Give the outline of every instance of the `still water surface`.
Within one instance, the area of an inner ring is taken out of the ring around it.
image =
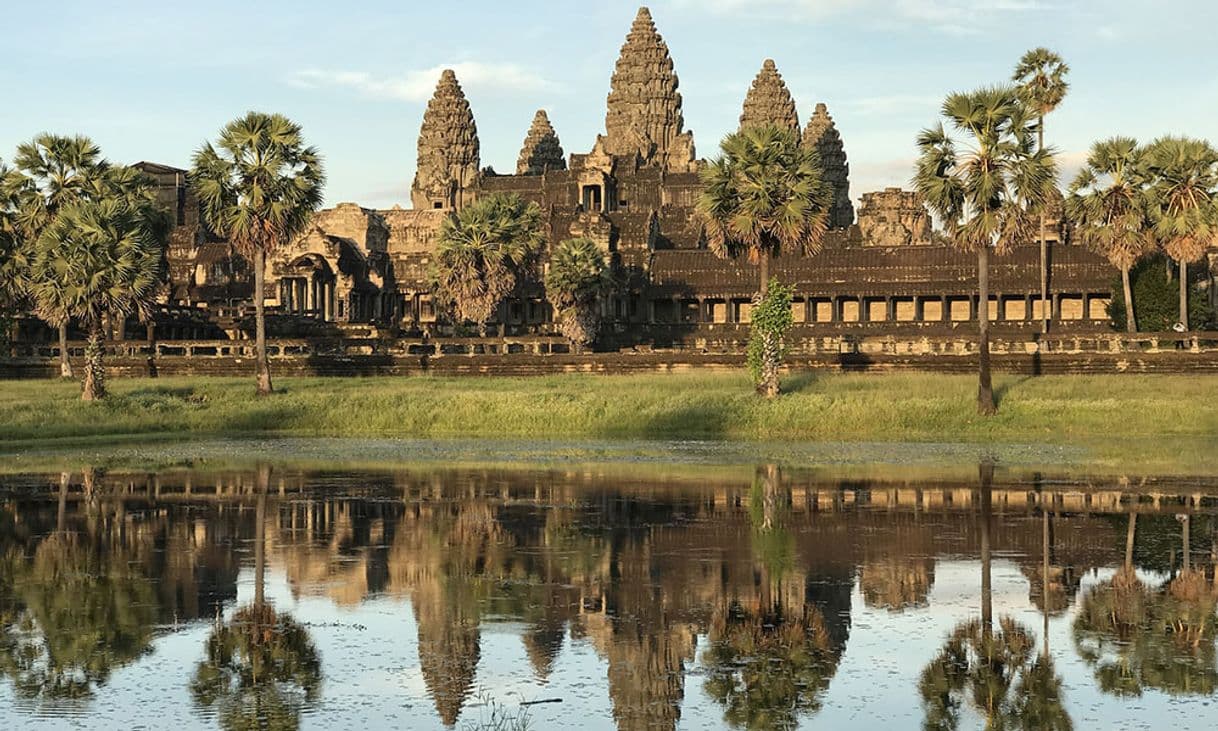
[[[645,729],[702,728],[933,729],[1212,729],[1218,724],[1215,624],[1218,484],[1164,480],[1141,483],[1024,480],[984,467],[951,479],[910,478],[895,469],[866,478],[830,479],[814,471],[765,467],[657,475],[607,469],[404,469],[338,473],[275,469],[0,477],[0,728],[491,728],[518,729],[524,711],[529,728]]]

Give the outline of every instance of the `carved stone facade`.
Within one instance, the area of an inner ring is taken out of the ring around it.
[[[389,229],[385,219],[375,212],[352,203],[342,203],[315,216],[309,230],[273,257],[267,279],[271,303],[278,306],[285,314],[312,316],[325,322],[364,321],[377,318],[384,313],[381,300],[389,279],[388,239]]]
[[[795,133],[799,133],[799,122],[795,103],[772,59],[766,59],[761,69],[755,78],[744,100],[740,123],[740,130],[756,126],[775,126]]]
[[[803,133],[803,144],[816,149],[820,158],[825,178],[833,188],[833,203],[830,215],[830,226],[834,228],[846,228],[854,222],[854,208],[850,197],[849,174],[849,166],[841,137],[824,103],[817,103],[814,113]]]
[[[566,162],[560,141],[544,110],[538,110],[524,142],[518,160],[516,170],[516,175],[539,175],[551,170],[566,170]]]
[[[456,209],[473,199],[473,189],[478,181],[480,169],[480,149],[476,126],[470,106],[453,70],[445,70],[427,107],[418,139],[417,154],[417,169],[411,193],[412,203],[416,209]]]
[[[641,8],[622,47],[607,101],[605,134],[598,135],[590,151],[564,156],[557,136],[544,111],[535,115],[512,176],[482,170],[474,116],[453,71],[444,71],[422,119],[411,209],[370,210],[349,202],[318,214],[309,233],[273,257],[266,291],[276,312],[312,317],[332,323],[372,322],[419,336],[448,332],[449,323],[433,308],[429,272],[441,223],[457,208],[494,193],[514,194],[541,206],[548,247],[573,237],[588,237],[609,253],[619,283],[605,305],[601,347],[660,346],[732,341],[733,326],[746,324],[758,276],[755,263],[717,258],[707,247],[695,205],[702,190],[692,133],[685,130],[673,60],[648,11]],[[825,105],[819,104],[802,133],[802,142],[817,148],[836,197],[822,251],[814,257],[780,256],[770,272],[795,288],[795,323],[846,331],[860,328],[876,332],[902,322],[912,327],[950,329],[976,315],[975,260],[932,236],[931,218],[916,194],[894,188],[863,195],[856,225],[849,190],[849,168],[842,139]],[[1054,236],[1051,302],[1039,303],[1038,245],[1032,240],[990,264],[995,327],[1038,328],[1037,314],[1042,306],[1082,327],[1103,327],[1115,273],[1101,258],[1080,247],[1059,244]],[[219,262],[243,264],[223,243],[208,237],[190,211],[189,192],[166,188],[166,206],[176,206],[177,195],[186,196],[175,275],[174,303],[209,302],[198,282],[178,284],[177,279],[207,255]],[[766,61],[742,104],[741,126],[765,121],[798,130],[796,105],[772,61]],[[501,311],[508,334],[550,334],[556,329],[540,278],[525,278]],[[216,303],[231,302],[232,288],[213,291]],[[228,284],[249,292],[248,278],[232,277]]]
[[[917,192],[905,191],[898,188],[888,188],[883,191],[867,193],[862,196],[862,206],[859,212],[859,227],[862,234],[864,245],[889,247],[914,245],[931,243],[932,237],[931,218]]]
[[[695,154],[692,132],[683,132],[682,100],[668,47],[658,32],[648,9],[640,8],[621,51],[610,84],[611,89],[607,100],[606,133],[597,145],[606,155],[627,159],[636,158],[642,166],[657,165],[672,171],[689,171],[695,168]]]

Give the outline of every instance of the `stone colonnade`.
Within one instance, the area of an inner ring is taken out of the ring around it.
[[[817,296],[796,295],[792,302],[794,321],[798,324],[809,323],[930,322],[964,322],[978,319],[980,301],[977,295],[851,295]],[[646,322],[653,324],[672,324],[683,323],[716,324],[746,323],[750,321],[751,298],[735,296],[700,296],[695,298],[675,297],[651,298],[646,304]],[[1109,293],[1053,293],[1048,301],[1052,321],[1095,321],[1108,319]],[[1042,308],[1039,294],[996,294],[989,297],[989,319],[995,322],[1039,322]]]

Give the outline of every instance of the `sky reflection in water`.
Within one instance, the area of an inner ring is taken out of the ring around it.
[[[13,728],[285,728],[474,727],[498,711],[517,715],[521,701],[562,700],[528,706],[532,728],[980,728],[1209,728],[1218,723],[1214,561],[1218,485],[1158,483],[1132,498],[1112,485],[1028,484],[980,467],[976,479],[829,479],[816,473],[762,465],[753,473],[707,471],[686,479],[578,468],[563,471],[475,469],[322,474],[267,467],[247,472],[22,476],[0,478],[0,725]]]

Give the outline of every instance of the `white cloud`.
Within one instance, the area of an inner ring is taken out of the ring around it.
[[[1055,157],[1058,168],[1058,184],[1063,190],[1069,185],[1085,165],[1090,151],[1084,150],[1057,150]]]
[[[838,109],[847,110],[856,115],[892,115],[912,113],[935,113],[941,105],[943,96],[910,94],[886,95],[840,99],[834,102],[830,110]]]
[[[919,23],[921,27],[951,34],[972,34],[997,25],[1009,14],[1048,10],[1051,6],[1041,0],[672,0],[675,5],[683,9],[702,9],[718,15],[749,15],[799,20],[817,20],[845,14],[864,15],[874,25],[889,26],[896,22]]]
[[[297,72],[287,80],[290,85],[303,89],[337,88],[351,89],[371,98],[403,100],[413,102],[425,102],[430,98],[443,69],[452,69],[465,90],[495,93],[553,90],[556,85],[543,77],[516,64],[495,64],[467,61],[453,64],[442,64],[428,69],[414,70],[395,76],[379,76],[363,71],[308,69]]]
[[[850,11],[869,4],[873,0],[673,0],[676,5],[683,8],[698,8],[722,15],[731,15],[740,13],[759,14],[768,16],[781,15],[793,16],[803,19],[816,19]]]

